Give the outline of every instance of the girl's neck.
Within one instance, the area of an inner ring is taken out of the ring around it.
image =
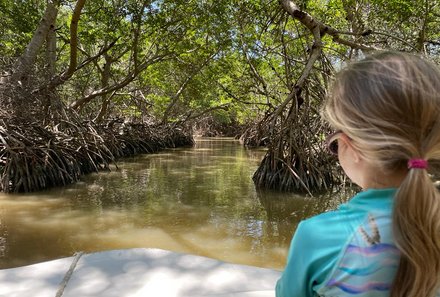
[[[375,170],[365,178],[364,185],[360,186],[365,190],[372,189],[398,188],[402,182],[405,178],[408,172],[407,169],[402,170],[398,171],[388,174],[384,173],[379,171],[380,170]]]

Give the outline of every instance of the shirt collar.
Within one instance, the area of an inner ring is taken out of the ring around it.
[[[354,196],[346,205],[348,207],[358,207],[372,209],[389,209],[392,205],[394,196],[398,188],[386,188],[384,189],[369,189],[361,192]]]

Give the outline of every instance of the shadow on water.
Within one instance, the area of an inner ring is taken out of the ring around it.
[[[125,159],[118,164],[118,170],[85,176],[80,182],[64,187],[31,194],[17,195],[0,195],[0,268],[14,267],[71,255],[78,251],[90,252],[104,250],[140,247],[158,248],[210,257],[229,262],[279,269],[283,267],[291,237],[299,221],[318,213],[332,209],[352,194],[331,192],[317,197],[311,197],[267,191],[257,191],[252,181],[252,176],[264,155],[264,150],[251,150],[243,148],[236,140],[228,138],[198,139],[194,147],[167,150],[159,153],[139,156]]]

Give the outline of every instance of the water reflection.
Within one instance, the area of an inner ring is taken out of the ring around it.
[[[308,197],[268,191],[256,191],[251,178],[264,154],[264,150],[246,150],[234,139],[198,139],[194,147],[169,150],[159,153],[125,159],[118,164],[118,170],[85,176],[82,181],[67,187],[26,195],[0,195],[0,268],[13,267],[70,255],[79,250],[87,252],[110,249],[140,247],[152,247],[196,254],[232,262],[279,269],[283,267],[291,236],[300,220],[317,213],[333,208],[347,197],[347,193]]]

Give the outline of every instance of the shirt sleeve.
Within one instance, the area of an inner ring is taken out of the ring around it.
[[[315,293],[324,282],[326,278],[335,265],[339,254],[347,238],[347,234],[345,225],[340,216],[333,212],[329,212],[301,222],[298,226],[289,249],[286,266],[284,271],[276,286],[276,297],[311,297],[316,296]]]
[[[308,280],[310,276],[310,263],[307,263],[310,259],[309,251],[305,245],[304,237],[306,237],[304,233],[303,222],[301,222],[298,226],[294,236],[292,240],[288,254],[286,266],[284,271],[281,277],[276,284],[276,297],[312,297],[310,288],[308,286]]]

